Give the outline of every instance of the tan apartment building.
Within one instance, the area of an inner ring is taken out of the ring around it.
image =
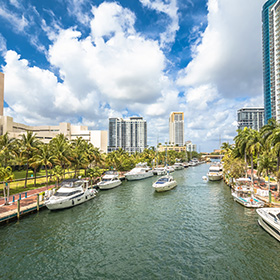
[[[185,146],[184,145],[184,113],[182,112],[173,112],[170,114],[169,121],[169,142],[173,145]]]
[[[70,140],[77,139],[75,138],[81,137],[88,142],[92,143],[96,147],[100,149],[103,153],[107,151],[108,133],[107,131],[88,130],[88,126],[83,126],[73,125],[69,123],[61,123],[56,126],[50,126],[46,125],[42,126],[30,126],[23,124],[14,122],[12,117],[6,116],[0,116],[0,131],[2,135],[8,132],[10,137],[15,138],[20,138],[20,135],[27,132],[27,131],[31,131],[36,134],[36,138],[40,140],[45,143],[49,143],[51,139],[59,134],[63,134]]]
[[[177,146],[171,145],[167,146],[161,145],[158,147],[158,151],[161,152],[163,152],[167,150],[168,151],[173,150],[177,152],[186,152],[186,146]]]

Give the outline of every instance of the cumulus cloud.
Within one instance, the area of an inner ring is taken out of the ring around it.
[[[196,32],[201,29],[194,26],[190,36],[192,59],[185,69],[180,71],[176,84],[168,74],[168,66],[165,54],[168,45],[174,42],[176,33],[179,29],[178,11],[176,1],[140,0],[143,6],[166,15],[166,29],[160,36],[160,41],[150,39],[135,28],[136,16],[132,11],[114,2],[104,2],[98,6],[93,7],[86,12],[80,6],[78,18],[81,23],[84,14],[84,25],[90,30],[85,34],[83,27],[74,26],[65,28],[54,15],[50,14],[51,21],[47,22],[43,19],[39,23],[50,41],[50,45],[43,50],[50,64],[50,70],[35,67],[14,51],[6,51],[6,42],[0,38],[0,49],[4,49],[6,65],[2,69],[5,74],[5,100],[11,108],[5,108],[6,113],[14,117],[16,121],[31,124],[56,124],[63,121],[87,125],[95,129],[107,129],[108,117],[119,117],[137,114],[144,117],[148,122],[149,145],[155,145],[158,136],[160,142],[168,141],[168,118],[171,111],[185,111],[185,140],[191,140],[195,143],[201,145],[203,151],[218,147],[219,141],[231,141],[236,134],[236,111],[243,106],[258,106],[262,103],[261,84],[261,28],[260,13],[263,0],[247,1],[208,0],[208,25],[204,32]],[[73,10],[78,1],[74,0],[67,0]],[[189,6],[193,6],[195,2],[188,0]],[[87,4],[87,0],[83,0],[83,5]]]
[[[135,14],[115,3],[104,3],[97,7],[93,8],[93,18],[91,24],[91,35],[82,39],[82,33],[74,28],[64,29],[56,25],[52,32],[43,21],[42,25],[53,43],[49,47],[47,57],[53,69],[58,69],[60,81],[51,71],[30,66],[27,60],[21,58],[16,52],[8,51],[6,58],[6,65],[3,69],[6,75],[6,100],[13,110],[18,113],[17,118],[21,114],[27,118],[34,117],[38,123],[48,120],[52,122],[62,120],[76,122],[82,116],[84,122],[104,126],[104,122],[98,121],[102,119],[107,121],[109,116],[115,115],[124,110],[133,111],[136,103],[141,108],[161,97],[165,82],[168,78],[164,75],[165,63],[165,57],[157,41],[149,40],[143,37],[134,30]]]
[[[211,83],[215,83],[219,92],[228,97],[247,96],[254,96],[260,94],[262,87],[262,66],[261,43],[261,11],[263,0],[247,0],[245,6],[242,0],[231,1],[221,0],[208,0],[208,25],[198,44],[193,46],[193,59],[183,71],[181,71],[178,81],[179,85],[192,86]]]
[[[166,31],[160,34],[161,47],[165,47],[169,44],[174,42],[175,41],[176,33],[179,29],[179,20],[178,13],[177,0],[170,0],[166,1],[158,0],[140,0],[140,1],[144,7],[145,6],[149,8],[157,11],[157,12],[166,14],[169,18],[166,25]]]

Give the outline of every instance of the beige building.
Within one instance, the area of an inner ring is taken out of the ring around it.
[[[108,132],[104,131],[88,130],[88,126],[81,126],[73,125],[69,123],[61,123],[56,126],[30,126],[19,123],[14,122],[12,117],[6,116],[0,116],[0,131],[2,135],[8,132],[10,137],[16,138],[20,138],[20,135],[29,131],[36,133],[36,138],[40,140],[45,143],[49,143],[51,139],[59,134],[63,134],[70,140],[80,137],[87,141],[91,143],[96,147],[100,149],[101,152],[107,152]]]
[[[158,147],[158,151],[160,152],[172,150],[179,152],[186,152],[186,146],[176,146],[170,145],[172,146],[165,146],[161,145]]]
[[[0,72],[0,116],[3,116],[4,100],[4,74]]]
[[[182,112],[173,112],[170,114],[169,121],[169,142],[173,145],[185,146],[184,145],[184,113]]]

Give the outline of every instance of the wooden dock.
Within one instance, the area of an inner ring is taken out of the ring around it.
[[[24,215],[35,211],[39,211],[40,209],[45,207],[44,202],[39,194],[54,186],[50,186],[49,188],[45,187],[29,191],[12,196],[9,197],[9,205],[5,205],[4,202],[5,204],[4,198],[0,198],[0,224],[6,223],[12,220],[17,219],[18,219]]]

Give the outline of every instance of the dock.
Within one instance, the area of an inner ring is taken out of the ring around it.
[[[3,224],[15,219],[20,219],[22,216],[35,211],[39,211],[40,209],[45,207],[44,202],[40,193],[41,193],[53,187],[52,185],[48,187],[44,187],[33,190],[30,190],[25,192],[10,196],[9,199],[9,205],[5,205],[5,201],[4,198],[0,198],[0,224]]]

